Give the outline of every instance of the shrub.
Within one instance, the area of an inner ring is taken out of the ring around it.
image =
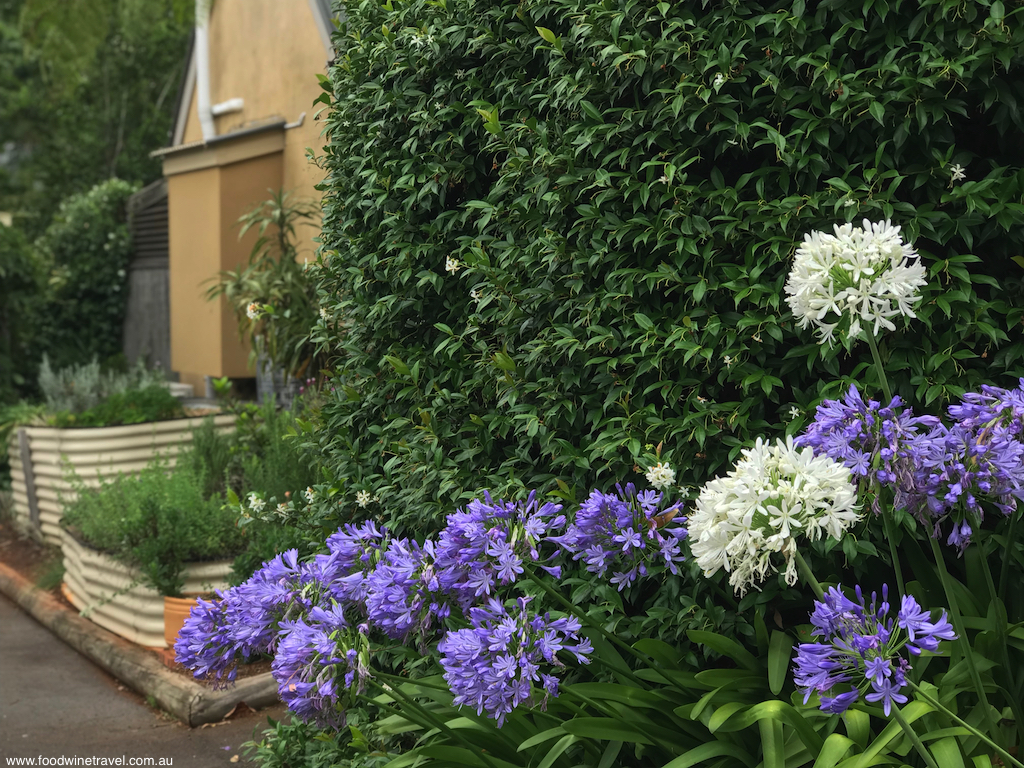
[[[324,430],[316,438],[350,498],[360,489],[378,494],[404,523],[433,522],[479,486],[507,495],[531,486],[568,496],[641,460],[654,445],[696,485],[717,473],[754,436],[800,426],[823,396],[837,396],[869,359],[865,346],[821,348],[795,325],[781,302],[788,265],[802,233],[847,221],[895,219],[923,256],[930,278],[915,330],[888,335],[881,350],[897,391],[935,408],[981,383],[1010,384],[1022,367],[1021,217],[1024,31],[1003,4],[697,3],[683,4],[549,0],[444,4],[415,0],[404,3],[347,2],[324,100],[330,103],[325,153],[324,254],[319,289],[326,316],[314,336],[340,355],[334,402],[324,406]]]
[[[61,203],[60,211],[36,245],[51,263],[50,292],[39,335],[41,345],[58,367],[84,362],[94,357],[106,360],[120,354],[126,301],[127,271],[131,248],[125,203],[137,187],[118,179],[109,179],[84,193],[73,195]]]
[[[161,372],[147,370],[142,362],[126,372],[111,370],[104,371],[95,357],[90,363],[68,366],[57,371],[52,370],[48,357],[44,353],[39,372],[39,386],[50,412],[83,413],[94,408],[111,396],[155,387],[165,381]]]
[[[54,417],[54,425],[60,427],[95,427],[137,424],[184,417],[185,413],[181,401],[171,394],[165,386],[152,385],[141,389],[134,389],[112,394],[100,403],[81,413],[61,412]]]

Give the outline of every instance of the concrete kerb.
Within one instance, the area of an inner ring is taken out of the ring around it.
[[[269,672],[241,681],[228,690],[215,691],[174,674],[147,652],[80,616],[57,601],[52,595],[36,587],[10,567],[0,562],[0,591],[68,645],[140,694],[153,697],[158,706],[191,727],[222,720],[240,702],[256,710],[278,702],[277,683]]]

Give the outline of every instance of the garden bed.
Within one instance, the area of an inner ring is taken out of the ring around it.
[[[79,541],[68,532],[61,530],[61,544],[65,571],[62,591],[67,600],[85,616],[97,624],[139,645],[154,648],[167,648],[164,638],[164,598],[153,589],[141,583],[139,576],[117,561]],[[183,595],[208,594],[216,589],[226,589],[232,566],[232,560],[222,560],[214,562],[189,564],[185,567]]]
[[[87,486],[97,486],[102,478],[137,473],[158,456],[165,457],[171,465],[179,451],[192,440],[192,431],[203,423],[205,416],[125,426],[85,428],[23,427],[14,432],[8,448],[12,479],[14,523],[18,529],[57,547],[61,542],[59,523],[66,503],[74,498],[74,490],[66,475],[71,471]],[[212,417],[219,432],[233,429],[235,415],[222,414]]]

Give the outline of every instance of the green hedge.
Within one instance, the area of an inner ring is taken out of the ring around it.
[[[324,214],[325,257],[319,287],[326,314],[316,338],[341,354],[334,401],[325,408],[321,439],[336,473],[356,489],[374,490],[394,514],[437,515],[477,488],[560,487],[567,495],[620,480],[658,444],[689,485],[716,474],[743,443],[802,425],[822,396],[838,394],[844,376],[867,375],[868,348],[823,350],[795,327],[782,295],[789,264],[803,233],[848,221],[893,219],[914,242],[929,269],[930,283],[912,329],[888,335],[880,346],[900,392],[935,407],[984,381],[1007,386],[1024,370],[1024,143],[1024,31],[1019,10],[998,2],[655,3],[614,1],[445,2],[345,2],[336,62],[325,85],[328,114]]]

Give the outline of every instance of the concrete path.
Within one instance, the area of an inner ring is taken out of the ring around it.
[[[241,755],[240,744],[253,739],[254,729],[262,730],[268,714],[278,720],[286,713],[281,704],[261,713],[235,717],[226,723],[191,729],[147,706],[142,699],[59,640],[6,598],[0,595],[0,767],[19,764],[9,758],[125,757],[124,766],[133,758],[154,758],[152,765],[170,765],[191,768],[249,765]]]

